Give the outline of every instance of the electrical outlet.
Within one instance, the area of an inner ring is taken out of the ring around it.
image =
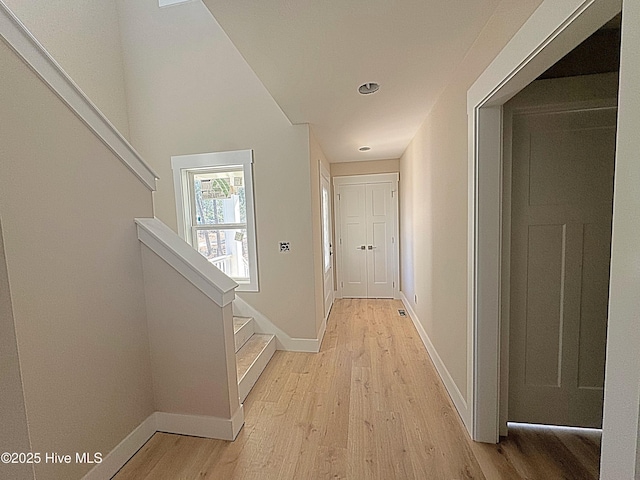
[[[279,249],[280,253],[289,253],[290,251],[290,242],[280,242],[279,245]]]

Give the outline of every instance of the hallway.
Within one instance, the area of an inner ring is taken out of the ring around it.
[[[320,354],[277,352],[244,404],[247,422],[234,443],[223,441],[158,433],[115,475],[114,480],[141,479],[314,479],[337,478],[362,479],[431,479],[598,478],[599,440],[588,435],[560,434],[528,429],[518,431],[498,446],[471,442],[428,356],[410,319],[397,315],[402,302],[390,300],[346,300],[338,300],[333,307]]]

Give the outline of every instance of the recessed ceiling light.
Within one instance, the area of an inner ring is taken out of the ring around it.
[[[363,146],[358,149],[361,152],[365,152],[371,150],[371,147],[369,146]]]
[[[373,82],[367,82],[369,83],[362,84],[358,89],[359,93],[363,95],[366,95],[374,93],[378,91],[380,87],[381,86],[377,83]]]

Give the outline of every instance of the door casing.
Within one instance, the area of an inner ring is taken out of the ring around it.
[[[321,221],[324,223],[321,229],[322,239],[323,259],[322,263],[323,277],[323,305],[325,320],[328,318],[334,299],[335,291],[334,282],[333,259],[333,238],[332,225],[333,221],[332,217],[331,186],[330,174],[322,163],[323,162],[319,162],[320,180],[319,190],[321,199],[320,197]],[[325,270],[324,259],[324,250],[326,242],[329,242],[330,257],[329,258],[329,268]],[[328,232],[325,232],[324,219],[326,213],[329,217],[328,226]],[[328,194],[328,205],[325,205],[323,195],[326,187]],[[329,210],[325,213],[325,208]],[[324,238],[326,234],[329,238]]]
[[[618,13],[621,2],[617,0],[545,0],[481,75],[467,92],[468,132],[468,208],[467,383],[468,396],[465,407],[460,413],[473,440],[497,444],[499,433],[501,259],[502,157],[502,105]],[[623,43],[625,20],[623,15]],[[607,408],[605,399],[605,426]]]

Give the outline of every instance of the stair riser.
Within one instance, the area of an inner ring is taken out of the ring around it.
[[[255,321],[251,320],[240,328],[234,335],[235,349],[236,354],[240,349],[249,339],[255,332],[254,322]]]
[[[238,387],[240,402],[244,402],[248,394],[257,381],[263,371],[276,350],[276,340],[274,336],[261,352],[247,371],[239,381]]]

